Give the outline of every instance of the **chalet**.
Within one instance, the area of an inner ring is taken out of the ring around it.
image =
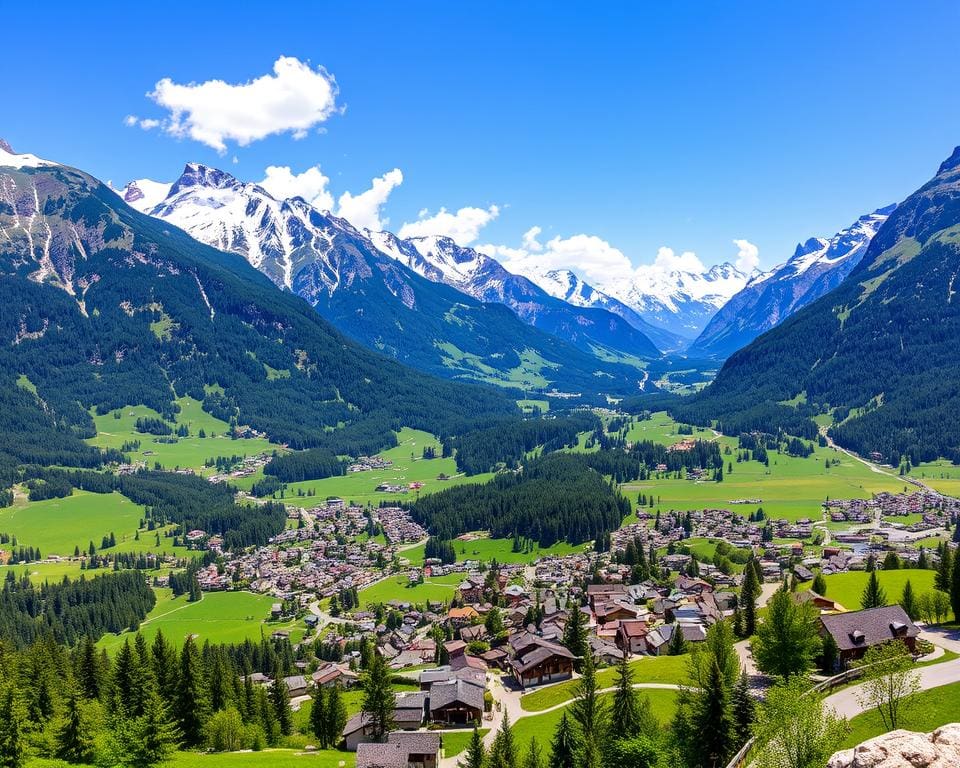
[[[427,692],[414,692],[397,694],[394,715],[395,727],[400,730],[416,730],[423,726],[425,720],[428,696]]]
[[[902,640],[912,653],[915,649],[919,630],[900,605],[893,605],[852,612],[820,616],[820,633],[822,637],[831,636],[838,647],[840,665],[844,667],[863,656],[870,647],[894,640]]]
[[[528,645],[521,655],[515,656],[511,664],[514,676],[521,688],[559,681],[571,678],[573,673],[573,663],[576,657],[564,646],[538,638],[533,638],[537,641],[532,648]]]
[[[483,714],[485,688],[459,679],[447,682],[438,682],[431,685],[429,693],[429,711],[431,722],[438,723],[464,725],[475,722],[480,722]]]
[[[837,603],[809,589],[791,594],[794,600],[799,603],[812,603],[816,608],[822,612],[838,612],[840,609]]]
[[[316,686],[328,688],[338,683],[345,688],[352,688],[358,681],[358,676],[356,672],[350,670],[348,666],[329,663],[322,666],[315,671],[312,676],[313,681]]]
[[[421,691],[429,691],[433,684],[439,682],[446,682],[456,680],[463,680],[478,686],[485,686],[486,676],[484,672],[468,667],[456,670],[448,666],[420,671],[419,679]]]
[[[282,678],[288,690],[289,696],[293,698],[306,695],[308,690],[308,681],[303,675],[296,675]]]
[[[441,738],[439,734],[430,732],[402,733],[391,731],[385,743],[363,743],[357,746],[356,768],[434,768],[438,767]]]
[[[455,626],[464,626],[479,618],[480,615],[476,609],[471,606],[465,606],[461,608],[451,608],[447,616],[449,623]]]
[[[621,621],[619,625],[616,641],[617,646],[629,654],[643,653],[647,651],[647,636],[650,630],[645,621]]]

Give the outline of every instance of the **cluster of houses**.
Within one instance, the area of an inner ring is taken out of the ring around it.
[[[944,521],[960,515],[960,499],[944,496],[934,491],[926,489],[917,492],[895,494],[884,492],[875,494],[871,499],[827,500],[823,506],[825,511],[833,522],[841,522],[872,523],[878,517],[904,517],[918,514],[922,514],[922,523],[915,530],[922,530],[942,525]]]
[[[226,482],[233,480],[251,477],[264,467],[271,460],[271,456],[264,453],[252,456],[244,457],[229,473],[220,473],[213,475],[208,478],[211,482]]]
[[[382,469],[387,469],[393,466],[393,462],[378,455],[376,456],[363,456],[359,457],[347,467],[347,473],[354,473]]]

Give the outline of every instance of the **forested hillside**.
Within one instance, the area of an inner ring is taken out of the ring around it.
[[[840,444],[862,453],[878,452],[895,464],[906,454],[914,462],[944,456],[960,462],[960,344],[960,300],[956,299],[960,259],[960,148],[940,167],[937,176],[902,203],[878,231],[860,264],[842,285],[728,359],[715,381],[703,392],[673,409],[678,418],[700,424],[719,419],[727,433],[781,427],[806,437],[816,429],[809,416],[832,409],[838,423],[830,432]]]

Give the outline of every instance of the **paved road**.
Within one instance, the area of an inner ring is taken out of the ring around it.
[[[960,658],[952,661],[940,663],[917,670],[921,690],[927,690],[960,681]],[[865,711],[858,698],[863,691],[864,685],[860,684],[846,688],[826,697],[825,704],[833,708],[837,714],[844,717],[851,718]]]

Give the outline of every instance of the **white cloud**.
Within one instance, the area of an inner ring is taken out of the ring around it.
[[[357,228],[378,231],[383,230],[388,223],[387,219],[381,217],[382,208],[393,190],[403,182],[403,175],[400,169],[396,168],[372,180],[370,189],[356,195],[346,191],[340,196],[337,215],[346,219]]]
[[[124,124],[129,127],[140,127],[144,130],[150,130],[158,127],[162,124],[159,120],[146,118],[142,119],[134,115],[127,115],[124,119]]]
[[[529,276],[540,275],[552,270],[570,269],[591,282],[608,281],[622,275],[628,276],[634,270],[631,262],[620,250],[601,238],[593,235],[579,234],[568,237],[557,236],[542,244],[537,238],[542,231],[541,227],[533,227],[523,235],[522,247],[516,248],[500,245],[488,245],[478,246],[478,250],[499,259],[508,271]]]
[[[168,78],[161,79],[148,96],[170,113],[161,126],[166,132],[177,137],[188,137],[224,153],[229,140],[242,146],[274,134],[289,133],[296,139],[304,138],[310,129],[321,124],[337,111],[336,99],[338,91],[335,79],[321,67],[316,69],[294,57],[279,57],[273,66],[273,72],[241,84],[231,84],[221,80],[210,80],[200,83],[179,84]]]
[[[327,188],[330,178],[323,174],[319,165],[315,165],[299,174],[294,174],[289,166],[268,166],[265,172],[265,177],[260,183],[272,196],[278,199],[285,199],[295,197],[301,197],[313,206],[322,210],[331,210],[334,205],[334,198]]]
[[[537,238],[542,232],[542,228],[538,226],[534,226],[522,235],[522,247],[528,250],[537,252],[541,251],[543,247]]]
[[[736,265],[739,270],[747,274],[752,273],[759,265],[759,250],[757,246],[745,239],[734,239],[733,244],[737,246],[739,250],[737,256]]]
[[[684,251],[678,254],[671,248],[662,245],[658,250],[652,267],[660,271],[668,273],[677,271],[682,272],[700,273],[706,271],[705,264],[691,251]]]
[[[401,238],[428,236],[448,236],[459,245],[468,246],[476,240],[481,229],[500,215],[498,206],[492,205],[486,209],[474,207],[464,207],[453,213],[441,208],[439,212],[431,216],[426,209],[421,210],[417,221],[403,224],[398,233]]]

